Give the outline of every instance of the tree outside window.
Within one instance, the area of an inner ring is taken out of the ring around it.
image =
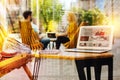
[[[39,4],[38,6],[35,0],[34,0],[32,4],[33,4],[32,7],[33,5],[32,9],[33,7],[32,11],[33,9],[33,16],[37,16],[36,11],[37,13],[36,9],[36,8],[40,8],[38,9],[37,10],[39,11],[39,15],[38,16],[41,23],[39,24],[43,24],[44,27],[46,31],[52,31],[48,29],[50,29],[54,26],[53,25],[57,23],[58,24],[61,19],[63,14],[64,14],[63,5],[61,3],[60,4],[58,0],[41,0],[37,1],[39,2]]]

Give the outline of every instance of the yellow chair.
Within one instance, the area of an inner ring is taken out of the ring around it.
[[[77,42],[79,31],[79,26],[78,28],[74,34],[74,37],[73,35],[69,42],[65,43],[64,44],[65,47],[68,48],[75,48],[77,44]]]
[[[2,51],[2,47],[5,39],[8,35],[7,31],[6,31],[2,25],[0,25],[0,51]]]
[[[73,35],[69,42],[65,43],[64,44],[65,47],[68,48],[76,48],[77,44],[78,37],[79,33],[80,27],[83,26],[87,25],[87,23],[81,22],[81,23],[77,29],[74,34],[74,37]]]
[[[22,42],[23,43],[29,45],[32,50],[36,50],[43,49],[43,44],[39,42],[39,37],[35,31],[33,30],[30,22],[26,20],[22,21],[19,22],[20,27],[20,31]]]

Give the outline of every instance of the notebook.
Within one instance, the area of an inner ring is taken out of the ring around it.
[[[47,32],[47,37],[51,40],[56,40],[56,33],[54,32]]]
[[[113,26],[103,25],[105,26],[82,26],[80,29],[78,37],[77,44],[76,48],[72,49],[65,49],[65,51],[69,51],[80,52],[91,52],[100,53],[108,51],[112,49],[113,35]]]

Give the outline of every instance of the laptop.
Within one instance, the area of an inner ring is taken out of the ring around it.
[[[105,26],[81,26],[78,37],[77,44],[76,48],[72,49],[65,49],[65,51],[69,51],[72,52],[70,51],[77,52],[90,52],[99,53],[106,52],[112,49],[113,35],[113,26],[103,25]]]
[[[47,32],[47,37],[51,40],[56,40],[57,38],[56,37],[56,33],[54,32]]]

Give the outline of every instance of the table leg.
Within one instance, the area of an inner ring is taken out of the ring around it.
[[[33,80],[37,80],[38,78],[39,71],[40,67],[40,63],[41,59],[35,58],[34,66],[33,73]]]
[[[23,65],[23,67],[28,76],[30,80],[33,80],[33,77],[28,67],[26,66],[28,65]]]
[[[95,67],[94,65],[95,71],[95,80],[101,80],[101,69],[102,65],[96,65]]]
[[[87,72],[87,79],[90,80],[91,80],[91,71],[90,66],[86,68]]]
[[[109,63],[108,66],[108,80],[113,80],[113,58],[111,58]]]
[[[89,60],[82,60],[84,61],[80,60],[75,60],[78,73],[79,77],[80,80],[86,80],[86,77],[84,71],[84,67],[87,67],[87,79],[90,80],[91,80],[91,72],[90,74],[91,70],[90,72],[90,66],[93,66],[95,69],[95,80],[101,80],[101,69],[103,65],[108,65],[108,80],[113,80],[113,57],[111,58],[104,58],[106,59],[102,58],[104,59]]]
[[[79,79],[80,80],[86,80],[86,78],[84,70],[84,65],[83,67],[84,63],[85,62],[81,62],[80,60],[75,60],[78,73]],[[83,64],[82,65],[82,63],[83,63]]]

